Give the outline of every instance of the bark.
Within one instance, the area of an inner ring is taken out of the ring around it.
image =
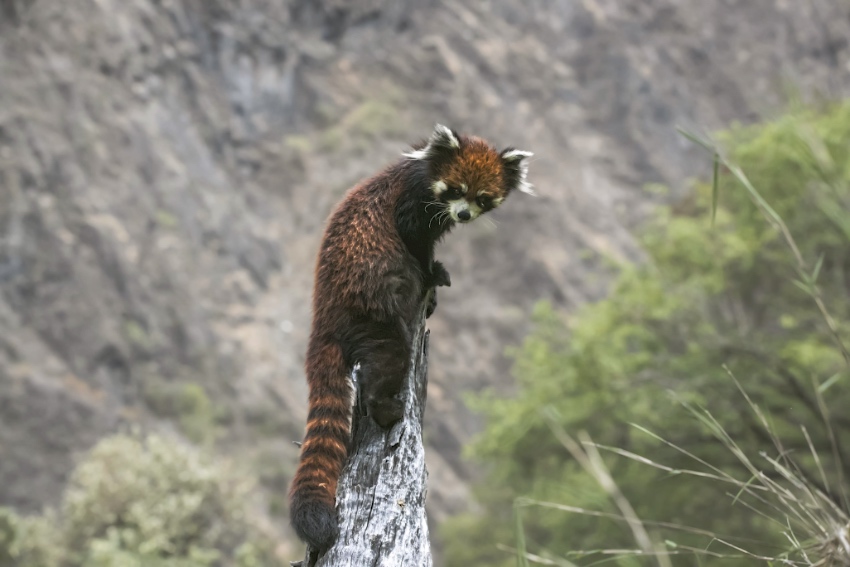
[[[322,558],[316,558],[310,549],[303,564],[309,567],[396,567],[430,567],[432,563],[425,507],[427,474],[422,436],[422,419],[426,397],[428,333],[422,317],[416,326],[412,338],[412,365],[402,393],[405,404],[405,418],[388,430],[384,430],[356,408],[349,460],[339,482],[337,492],[337,508],[340,525],[340,539]]]

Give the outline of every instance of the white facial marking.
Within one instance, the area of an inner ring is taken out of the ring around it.
[[[462,192],[464,195],[468,192],[468,188],[467,184],[463,183],[461,183],[460,186],[460,188]]]
[[[432,184],[432,190],[435,195],[439,196],[448,189],[447,185],[443,180],[438,180]]]
[[[455,221],[461,223],[468,223],[475,219],[481,214],[481,210],[477,205],[469,203],[464,199],[456,199],[448,202],[448,208],[451,218]],[[469,212],[469,218],[464,220],[458,215],[464,211]]]
[[[499,197],[494,199],[493,198],[492,204],[494,208],[499,206],[504,200],[504,197]]]

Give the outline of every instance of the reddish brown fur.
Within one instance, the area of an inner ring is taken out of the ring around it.
[[[409,297],[421,297],[423,290],[417,279],[393,277],[393,273],[410,269],[411,260],[407,257],[403,243],[395,227],[394,209],[402,187],[376,178],[363,183],[349,192],[328,223],[316,269],[313,305],[314,320],[306,362],[306,372],[310,389],[309,405],[310,411],[300,465],[292,484],[291,493],[294,524],[305,523],[296,514],[319,516],[318,526],[308,526],[308,532],[331,532],[325,537],[316,537],[307,532],[298,534],[319,550],[328,547],[336,536],[333,516],[337,482],[347,455],[346,448],[350,432],[352,390],[349,376],[355,359],[343,352],[347,342],[344,329],[354,330],[367,313],[378,322],[391,322],[399,316],[400,306],[391,300],[399,286],[407,286]],[[409,309],[402,315],[409,321],[413,315]]]
[[[495,197],[502,193],[503,181],[503,172],[500,156],[484,141],[478,138],[470,137],[457,158],[439,169],[440,178],[451,186],[458,186],[464,182],[469,188],[468,198],[472,199],[475,195],[484,194]]]
[[[454,225],[452,220],[435,214],[432,184],[437,180],[468,187],[495,197],[507,195],[516,185],[516,167],[479,138],[461,138],[438,127],[421,156],[405,159],[351,190],[333,213],[325,231],[317,263],[313,301],[313,321],[305,367],[309,388],[309,413],[300,463],[290,491],[292,524],[301,539],[322,552],[335,542],[338,532],[334,505],[337,482],[347,457],[353,397],[350,375],[354,364],[360,364],[361,396],[370,416],[382,427],[389,427],[402,417],[402,402],[397,398],[410,364],[409,328],[416,318],[427,291],[438,285],[449,285],[448,273],[433,257],[435,243]]]

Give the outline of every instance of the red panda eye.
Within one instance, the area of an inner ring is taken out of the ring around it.
[[[490,204],[491,201],[489,197],[477,197],[476,202],[480,208],[484,209],[489,208]]]
[[[456,187],[449,187],[443,194],[444,197],[448,199],[455,199],[460,198],[461,194],[460,190]]]

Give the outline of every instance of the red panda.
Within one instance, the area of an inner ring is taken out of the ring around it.
[[[353,392],[350,376],[355,363],[360,365],[361,395],[368,415],[386,429],[402,418],[403,402],[397,398],[408,371],[411,355],[407,329],[413,324],[425,295],[435,286],[450,286],[449,275],[441,263],[434,260],[434,245],[458,223],[466,223],[499,206],[514,189],[532,194],[531,185],[526,181],[528,152],[509,148],[499,152],[479,137],[465,136],[438,124],[429,139],[403,155],[403,159],[350,190],[328,221],[318,257],[313,298],[313,322],[305,363],[309,392],[309,412],[299,465],[290,490],[290,520],[299,538],[323,554],[338,538],[335,498],[337,483],[346,460],[353,408]],[[434,291],[425,316],[430,316],[436,306]]]

